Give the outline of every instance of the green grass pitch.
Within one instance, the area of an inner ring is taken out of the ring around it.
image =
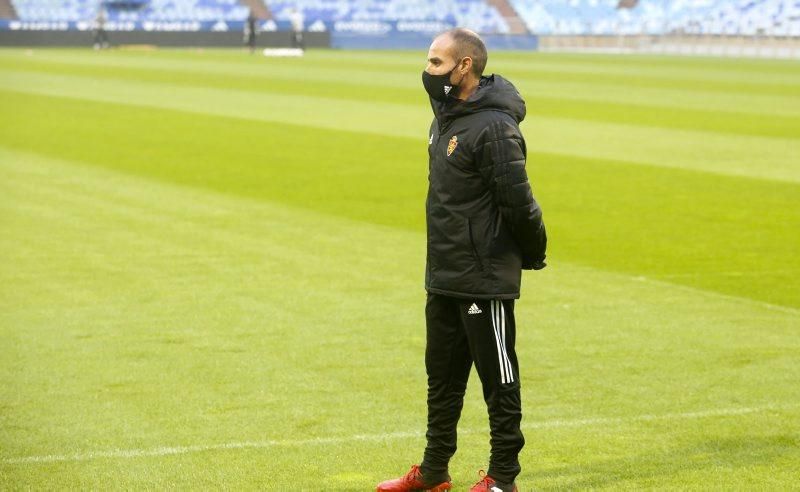
[[[426,53],[311,51],[301,59],[268,59],[235,51],[119,51],[2,49],[0,61],[0,489],[164,489],[371,490],[378,481],[403,473],[421,457],[425,417],[424,332],[424,213],[430,109],[419,79]],[[512,79],[527,101],[528,170],[547,222],[551,243],[546,271],[525,273],[518,317],[526,444],[518,483],[522,490],[583,489],[789,489],[797,487],[800,454],[800,66],[797,62],[693,58],[491,53],[488,69]],[[466,490],[488,463],[488,424],[474,373],[460,424],[459,450],[450,466],[456,490]]]

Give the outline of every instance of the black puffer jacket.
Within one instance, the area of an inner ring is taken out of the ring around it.
[[[544,267],[546,236],[541,211],[533,196],[525,169],[526,147],[518,125],[525,116],[525,104],[515,86],[498,75],[482,77],[477,91],[466,101],[451,99],[444,103],[430,99],[435,116],[430,130],[429,153],[429,187],[426,205],[428,243],[427,248],[426,286],[427,292],[473,299],[510,299],[519,297],[521,269],[539,269]]]

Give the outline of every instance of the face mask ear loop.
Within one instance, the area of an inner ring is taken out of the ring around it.
[[[458,82],[459,83],[453,84],[454,87],[458,87],[463,82],[463,78],[464,78],[466,74],[463,74]],[[458,68],[463,59],[458,62],[451,72],[452,74],[452,71],[456,71]]]
[[[455,72],[458,68],[458,67],[464,59],[462,58],[460,61],[456,62],[456,66],[449,72],[451,73]],[[461,81],[460,79],[457,84],[453,84],[453,87],[458,87],[464,79],[464,78],[463,74],[461,77]]]

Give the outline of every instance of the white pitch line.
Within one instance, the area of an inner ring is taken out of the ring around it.
[[[399,439],[417,438],[425,436],[422,431],[379,434],[293,440],[276,440],[250,441],[204,445],[179,446],[144,449],[93,451],[69,455],[47,455],[5,458],[1,460],[3,464],[31,464],[84,461],[105,458],[126,458],[153,457],[221,450],[252,449],[259,449],[277,447],[293,447],[351,442],[388,441]],[[560,419],[527,423],[522,424],[522,428],[527,430],[569,427],[582,427],[596,425],[609,425],[653,421],[663,421],[735,416],[757,413],[773,410],[783,410],[799,408],[800,404],[791,405],[772,405],[757,407],[732,408],[656,415],[648,414],[629,417],[605,417],[565,420]],[[474,434],[486,432],[486,430],[462,429],[459,434]]]

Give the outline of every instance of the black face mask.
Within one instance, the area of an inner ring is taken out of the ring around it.
[[[458,91],[458,84],[454,84],[450,82],[450,77],[459,65],[458,62],[455,67],[446,74],[438,75],[429,74],[427,71],[423,71],[422,76],[422,81],[425,89],[432,99],[442,102],[446,102],[449,98],[454,97]]]

